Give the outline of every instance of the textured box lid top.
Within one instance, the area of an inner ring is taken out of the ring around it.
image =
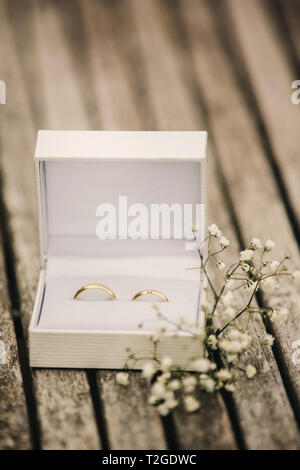
[[[38,135],[35,156],[35,160],[78,159],[92,159],[141,160],[199,160],[205,158],[206,152],[207,132],[203,131],[96,131],[59,131],[39,130]]]

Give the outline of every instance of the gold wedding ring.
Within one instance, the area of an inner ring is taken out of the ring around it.
[[[165,302],[169,302],[168,298],[163,294],[160,292],[156,290],[143,290],[134,295],[134,297],[130,300],[134,301],[138,299],[140,297],[146,295],[153,295],[157,296],[163,300]]]
[[[79,295],[83,292],[87,290],[96,289],[101,290],[109,294],[112,300],[117,300],[117,298],[112,290],[106,286],[101,284],[89,284],[82,286],[75,294],[73,298],[74,300],[78,299]]]

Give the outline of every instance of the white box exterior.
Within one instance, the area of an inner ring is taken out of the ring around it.
[[[151,344],[148,338],[148,334],[142,331],[103,331],[99,330],[45,329],[37,327],[43,301],[45,285],[45,269],[47,265],[47,256],[45,244],[45,223],[41,200],[41,184],[39,166],[40,161],[51,161],[58,160],[71,161],[76,160],[93,161],[97,160],[160,161],[180,161],[184,160],[201,161],[201,200],[205,205],[205,180],[206,132],[120,132],[110,131],[106,132],[90,131],[40,131],[35,155],[37,183],[37,192],[39,211],[39,225],[41,256],[41,271],[33,314],[29,329],[30,351],[30,366],[35,367],[90,368],[122,369],[127,356],[126,348],[131,347],[147,354],[151,349]],[[175,337],[170,335],[160,343],[158,350],[160,355],[171,355],[175,362],[183,365],[187,354],[191,357],[198,347],[190,336],[183,335]],[[139,363],[135,368],[141,368]]]

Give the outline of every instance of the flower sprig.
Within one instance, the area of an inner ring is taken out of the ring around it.
[[[203,240],[199,240],[199,233],[195,232],[195,248],[199,253],[200,266],[191,269],[200,269],[207,281],[207,287],[201,302],[200,309],[206,320],[204,329],[198,328],[198,321],[192,323],[182,316],[178,321],[172,321],[163,315],[156,306],[158,319],[162,322],[149,337],[153,347],[150,356],[140,356],[130,349],[123,372],[119,372],[116,377],[118,384],[125,386],[129,384],[129,369],[139,363],[141,363],[143,377],[150,383],[149,403],[156,407],[160,415],[166,415],[182,404],[187,412],[195,412],[201,405],[201,400],[204,393],[212,393],[223,388],[232,393],[235,389],[235,383],[242,372],[251,380],[257,373],[255,366],[249,363],[245,365],[245,354],[252,346],[254,339],[248,327],[250,319],[285,319],[289,313],[286,307],[257,306],[256,295],[258,290],[268,293],[278,290],[283,276],[287,276],[300,285],[300,271],[289,272],[289,256],[285,255],[281,260],[269,259],[268,255],[275,248],[275,243],[269,239],[264,242],[257,238],[253,238],[234,263],[227,267],[221,255],[230,246],[230,242],[215,223],[208,227],[208,236]],[[171,357],[158,357],[158,343],[164,339],[167,323],[175,327],[176,332],[184,332],[194,337],[199,348],[199,352],[191,356],[184,367],[175,363]],[[260,340],[261,345],[273,346],[274,338],[271,334],[266,333]],[[218,289],[216,279],[223,276]],[[214,266],[216,271],[211,274]]]

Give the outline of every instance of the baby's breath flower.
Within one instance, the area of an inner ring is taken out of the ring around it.
[[[159,413],[161,416],[165,416],[169,413],[169,409],[166,403],[165,402],[161,403],[161,404],[157,406],[157,409]]]
[[[274,260],[272,262],[271,260],[270,267],[272,271],[276,271],[279,266],[280,263],[278,262],[280,261]]]
[[[202,389],[209,393],[212,393],[214,390],[216,385],[214,380],[206,374],[201,374],[199,378],[199,384],[201,388]]]
[[[230,245],[230,241],[224,236],[223,235],[220,239],[220,245],[225,248],[229,246]]]
[[[245,263],[241,263],[241,267],[243,271],[248,272],[249,272],[250,268],[249,264]]]
[[[184,387],[185,392],[190,393],[194,391],[197,384],[197,379],[193,376],[190,375],[190,376],[184,378],[182,382]]]
[[[144,365],[142,370],[142,374],[146,379],[151,380],[155,372],[155,369],[152,363],[149,362]]]
[[[155,382],[151,388],[152,395],[156,397],[156,399],[161,398],[163,397],[166,391],[165,387],[164,386],[161,382]]]
[[[240,260],[243,261],[250,261],[252,260],[254,255],[253,250],[252,250],[246,249],[248,250],[241,251],[240,254]]]
[[[204,358],[199,358],[201,359],[194,360],[191,364],[192,369],[203,373],[208,372],[210,369],[210,362],[208,359]]]
[[[275,246],[275,245],[274,241],[273,241],[269,239],[265,242],[265,250],[267,251],[271,251]]]
[[[233,383],[229,383],[224,385],[226,386],[224,387],[227,391],[232,392],[236,391],[235,390],[235,385]]]
[[[216,336],[212,334],[208,336],[207,343],[210,348],[214,350],[218,349],[217,348],[218,341]]]
[[[273,344],[275,339],[271,334],[267,334],[262,338],[261,343],[264,345],[266,345],[271,347]]]
[[[238,354],[230,353],[228,354],[226,354],[226,359],[228,363],[234,363],[238,358]]]
[[[217,263],[216,264],[219,271],[222,271],[225,267],[226,266],[225,263],[219,260],[215,262]]]
[[[181,388],[181,384],[179,380],[175,379],[173,380],[172,380],[168,383],[167,387],[171,390],[176,391],[180,389]]]
[[[226,287],[229,289],[233,289],[236,285],[235,281],[231,279],[230,279],[226,281]]]
[[[219,232],[220,231],[217,225],[215,224],[211,224],[208,228],[209,235],[210,234],[214,236],[218,236],[217,235]]]
[[[151,405],[155,405],[158,400],[157,396],[153,394],[151,394],[148,399],[148,403]]]
[[[256,368],[253,365],[249,364],[248,366],[247,364],[245,371],[246,369],[246,374],[249,379],[251,379],[257,372]]]
[[[187,412],[191,413],[199,409],[200,405],[200,402],[195,398],[191,395],[189,395],[184,397],[184,405]]]
[[[232,373],[228,370],[229,369],[223,368],[218,371],[217,371],[216,375],[219,380],[224,382],[227,381],[231,380],[233,376],[232,377]]]
[[[158,325],[160,326],[157,326],[154,334],[150,335],[150,339],[154,342],[159,342],[161,339],[163,335],[166,330],[162,325]]]
[[[222,316],[222,318],[226,319],[228,321],[232,319],[233,319],[236,314],[236,311],[231,307],[227,307],[224,312]]]
[[[250,245],[252,249],[258,249],[262,248],[262,244],[260,239],[256,238],[253,238]]]
[[[272,321],[279,319],[285,319],[289,314],[289,313],[288,309],[284,308],[276,308],[278,309],[273,309],[270,316]]]
[[[129,373],[121,372],[120,372],[116,374],[116,379],[117,383],[121,385],[126,386],[129,384]]]
[[[171,358],[166,356],[167,357],[163,357],[161,361],[161,367],[163,371],[168,371],[171,367],[173,363],[172,359]]]
[[[157,381],[163,384],[164,384],[170,379],[171,375],[171,373],[170,372],[166,372],[158,376]]]
[[[167,400],[166,399],[165,404],[169,410],[171,410],[177,407],[179,403],[175,398],[171,398]]]
[[[295,270],[297,271],[294,271],[292,275],[294,280],[297,285],[300,285],[300,272],[299,270]]]
[[[242,352],[243,348],[242,344],[241,343],[238,339],[230,340],[226,338],[225,338],[219,341],[219,348],[223,350],[230,353],[238,353]]]
[[[223,305],[227,306],[231,303],[233,299],[233,295],[231,291],[228,291],[228,292],[221,297],[221,298]]]
[[[269,277],[265,279],[261,282],[261,285],[264,291],[267,292],[272,292],[276,289],[279,288],[278,281],[277,283],[273,277]]]

